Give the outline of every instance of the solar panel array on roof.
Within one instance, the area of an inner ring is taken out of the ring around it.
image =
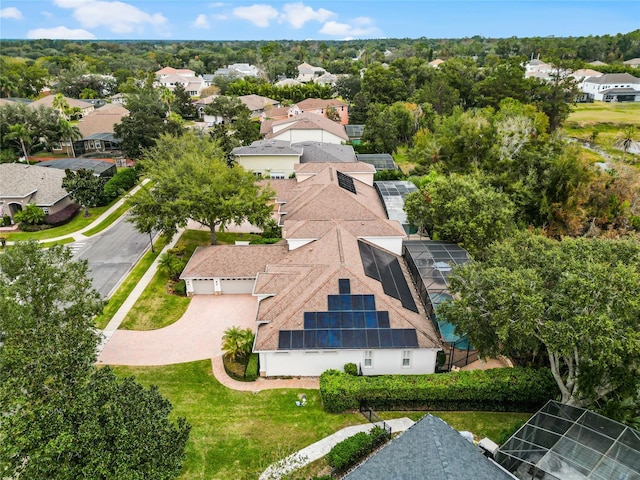
[[[323,312],[304,312],[304,330],[279,330],[279,337],[278,348],[282,350],[301,349],[380,348],[418,348],[417,334],[415,329],[392,329],[390,326],[389,311],[376,311],[375,296],[371,294],[351,294],[350,283],[349,279],[339,279],[339,295],[328,295],[328,310]]]
[[[354,183],[353,178],[352,178],[347,175],[343,173],[338,171],[337,174],[338,182],[339,186],[346,190],[347,190],[355,194],[357,194]]]
[[[373,165],[376,169],[376,171],[385,170],[395,170],[397,168],[392,156],[389,154],[356,154],[357,160],[366,163]]]
[[[385,293],[386,294],[401,301],[403,307],[417,313],[418,310],[408,285],[397,258],[394,256],[368,244],[358,240],[358,244],[363,265],[366,275],[381,282]]]

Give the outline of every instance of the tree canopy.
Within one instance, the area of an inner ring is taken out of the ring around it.
[[[93,326],[93,317],[102,310],[102,302],[89,280],[87,262],[73,262],[71,252],[62,245],[43,250],[35,242],[19,243],[0,256],[0,409],[3,413],[0,425],[0,466],[5,477],[16,478],[73,480],[79,478],[103,479],[116,478],[140,479],[147,478],[171,479],[179,476],[190,427],[183,419],[170,420],[171,405],[154,388],[144,389],[131,378],[120,379],[108,368],[98,368],[94,365],[99,338]]]
[[[246,220],[260,227],[270,218],[272,208],[270,204],[273,192],[270,188],[260,187],[256,184],[253,174],[238,166],[228,166],[223,153],[217,143],[209,137],[191,131],[179,137],[163,134],[154,146],[145,153],[142,163],[146,175],[152,180],[154,187],[145,195],[131,199],[133,222],[148,225],[145,218],[171,236],[190,218],[209,228],[211,233],[211,243],[216,245],[216,229]]]
[[[483,262],[473,262],[455,269],[449,279],[453,300],[440,306],[438,313],[456,326],[456,331],[464,332],[483,357],[501,354],[523,358],[533,358],[539,353],[546,356],[562,395],[562,402],[582,406],[588,406],[612,393],[636,395],[640,385],[640,247],[637,241],[577,238],[557,241],[523,231],[514,237],[490,247]]]

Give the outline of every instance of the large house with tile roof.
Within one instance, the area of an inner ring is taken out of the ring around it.
[[[205,80],[200,76],[196,76],[196,74],[193,70],[187,69],[176,69],[172,67],[165,67],[155,72],[156,78],[155,84],[158,86],[162,86],[172,91],[175,89],[176,85],[181,84],[189,95],[194,96],[199,96],[202,90],[207,86]]]
[[[373,184],[374,169],[370,164],[355,163],[310,163],[296,165],[296,178],[268,181],[275,192],[274,216],[283,228],[283,242],[275,245],[246,245],[198,247],[182,274],[189,295],[205,294],[250,293],[260,299],[256,316],[257,329],[254,351],[260,354],[260,373],[264,376],[316,376],[330,368],[342,369],[345,363],[357,363],[365,375],[401,373],[413,374],[434,372],[441,343],[420,302],[401,255],[405,231],[397,221],[388,220]]]
[[[9,215],[12,219],[15,214],[21,211],[27,204],[33,204],[41,208],[45,214],[53,214],[58,212],[73,203],[68,193],[62,186],[62,182],[65,177],[65,172],[61,170],[15,163],[2,163],[0,167],[0,215]]]

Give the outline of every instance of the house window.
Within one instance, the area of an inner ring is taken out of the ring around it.
[[[403,350],[402,359],[402,367],[405,368],[410,368],[411,366],[411,351],[409,350]]]
[[[42,210],[45,215],[49,215],[49,209],[47,208],[42,208]]]
[[[270,174],[270,178],[273,179],[285,179],[285,174],[282,172],[271,172]]]
[[[100,149],[101,148],[101,144],[100,141],[95,141],[95,147],[96,149]]]
[[[364,367],[369,368],[373,367],[373,354],[372,350],[365,350],[364,353]]]

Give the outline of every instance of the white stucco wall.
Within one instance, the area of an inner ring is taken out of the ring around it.
[[[305,239],[297,238],[295,239],[287,239],[287,243],[289,251],[291,251],[301,247],[317,239],[313,238],[309,238]],[[286,234],[287,233],[283,232],[283,235],[286,239]]]
[[[246,170],[252,172],[260,172],[264,177],[268,178],[271,172],[283,172],[287,178],[294,173],[294,167],[299,161],[300,157],[297,155],[237,155],[234,160]]]
[[[305,129],[297,130],[293,129],[278,133],[277,133],[271,138],[275,140],[281,140],[293,143],[311,141],[321,142],[335,144],[341,144],[347,141],[330,132],[320,129]]]
[[[361,238],[375,245],[385,249],[394,253],[397,255],[402,255],[402,243],[403,237],[374,237],[360,236],[357,238]]]
[[[374,173],[376,172],[367,172],[361,173],[353,172],[349,172],[348,175],[353,178],[358,180],[370,186],[373,186],[374,180]]]
[[[403,367],[403,349],[373,349],[372,354],[372,367],[365,367],[365,350],[344,350],[282,351],[259,352],[260,358],[260,372],[262,376],[318,376],[328,369],[336,369],[342,371],[345,363],[354,363],[362,367],[363,375],[400,374],[426,374],[435,372],[436,358],[437,349],[410,349],[411,367]]]

